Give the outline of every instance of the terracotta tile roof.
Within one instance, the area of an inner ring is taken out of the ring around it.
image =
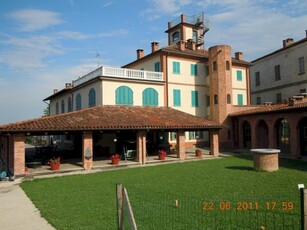
[[[135,129],[184,129],[188,130],[205,129],[218,129],[223,127],[223,126],[215,122],[198,117],[171,108],[161,107],[150,107],[128,106],[98,106],[90,108],[62,114],[39,118],[0,126],[0,132],[36,132],[59,131],[92,130],[112,130]]]
[[[231,117],[241,116],[250,115],[263,114],[267,113],[282,112],[289,112],[297,110],[306,110],[307,108],[307,100],[304,100],[300,101],[295,101],[293,105],[285,104],[264,105],[262,105],[257,108],[250,109],[243,111],[232,113],[228,115]]]

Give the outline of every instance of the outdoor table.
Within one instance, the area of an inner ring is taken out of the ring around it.
[[[254,155],[254,169],[257,171],[266,171],[271,172],[276,171],[279,169],[278,154],[281,151],[278,149],[251,149],[251,151]]]

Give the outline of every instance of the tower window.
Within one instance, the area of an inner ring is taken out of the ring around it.
[[[281,79],[280,72],[280,65],[276,65],[275,68],[275,81],[277,81]]]
[[[214,104],[218,104],[218,95],[214,95]]]
[[[174,32],[172,35],[172,40],[175,41],[179,40],[179,35],[181,34],[177,31],[178,32]]]
[[[260,72],[259,71],[255,73],[255,84],[256,86],[260,86]]]
[[[213,71],[216,71],[217,69],[217,62],[215,60],[213,63]]]
[[[230,70],[230,62],[228,61],[226,61],[226,70]]]
[[[304,61],[304,57],[301,57],[297,60],[299,60],[299,75],[306,73],[305,72]]]
[[[230,94],[227,94],[227,104],[231,104],[231,98]]]

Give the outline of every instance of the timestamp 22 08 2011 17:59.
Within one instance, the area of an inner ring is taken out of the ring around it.
[[[275,210],[290,211],[294,210],[294,203],[291,201],[283,201],[279,202],[275,201],[261,202],[244,202],[246,201],[230,202],[223,201],[219,202],[205,201],[203,203],[203,208],[201,208],[205,211],[222,210],[236,210],[240,211],[253,210],[260,210],[258,209],[265,210]]]

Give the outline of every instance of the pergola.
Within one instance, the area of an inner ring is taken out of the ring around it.
[[[182,160],[185,159],[185,131],[210,131],[210,149],[213,156],[218,157],[219,151],[219,144],[218,131],[223,127],[221,124],[188,114],[171,108],[163,107],[120,106],[97,106],[86,109],[67,113],[39,118],[0,126],[0,154],[2,158],[6,160],[11,168],[13,168],[15,175],[23,175],[25,172],[25,137],[28,135],[56,135],[74,133],[78,132],[82,134],[82,160],[84,170],[90,170],[93,166],[93,132],[98,131],[103,132],[131,130],[136,131],[137,161],[141,164],[146,164],[146,136],[147,132],[152,130],[170,132],[177,132],[177,157]]]

